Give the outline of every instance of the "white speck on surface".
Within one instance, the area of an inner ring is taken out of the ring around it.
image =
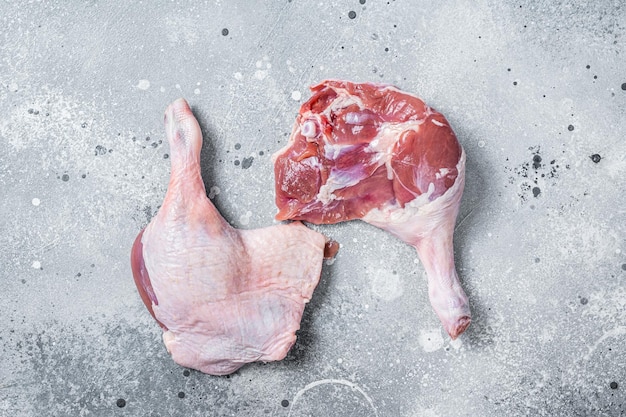
[[[240,216],[239,220],[240,224],[244,225],[248,225],[250,220],[251,215],[252,215],[251,211],[247,211],[246,213]]]
[[[32,265],[32,268],[36,269],[40,269],[41,267],[41,263],[38,261],[33,261],[31,267]]]
[[[201,38],[202,33],[198,25],[197,19],[179,14],[174,14],[176,15],[166,17],[165,24],[166,35],[168,40],[171,45],[195,45]]]
[[[343,359],[342,358],[338,358],[337,361],[338,364],[342,364],[343,363]]]
[[[418,342],[425,352],[433,352],[438,350],[442,348],[444,343],[443,336],[442,338],[441,330],[439,328],[435,329],[421,330],[418,338]]]
[[[454,340],[450,340],[450,346],[456,350],[460,349],[462,347],[463,343],[461,338],[458,338]]]
[[[479,141],[478,142],[478,146],[479,148],[483,148],[485,145],[485,141],[481,140]]]
[[[293,91],[291,94],[291,98],[296,101],[298,101],[300,100],[302,96],[300,92],[298,91]]]
[[[161,86],[160,89],[161,92],[165,92],[165,87]]]
[[[200,89],[196,88],[195,90],[194,88],[194,94],[199,95],[200,93]]]
[[[235,72],[234,74],[234,78],[237,80],[242,80],[243,78],[243,76],[241,72]]]
[[[143,79],[137,83],[136,87],[141,90],[145,90],[149,89],[150,85],[150,84],[149,80]]]
[[[219,194],[221,190],[220,189],[218,186],[212,186],[209,191],[209,193],[208,195],[209,199],[212,199]]]
[[[39,198],[33,198],[32,200],[32,204],[35,206],[39,206],[41,202]]]
[[[259,79],[257,80],[262,80],[266,78],[268,73],[264,70],[256,70],[254,74],[254,78]]]
[[[373,271],[368,270],[367,272],[370,277],[372,293],[379,298],[389,302],[403,296],[403,284],[402,280],[398,274],[385,269],[377,269]]]
[[[260,60],[256,61],[255,65],[257,68],[261,68],[263,64],[264,63]]]
[[[17,83],[13,82],[11,83],[10,83],[8,87],[11,92],[17,92],[19,87]]]
[[[418,414],[422,417],[440,417],[436,412],[431,409],[424,409],[421,414]]]

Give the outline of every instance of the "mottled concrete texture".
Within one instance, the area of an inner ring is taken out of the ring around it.
[[[305,0],[247,1],[0,1],[0,318],[0,416],[405,416],[409,417],[626,416],[626,5],[621,1],[513,1]],[[162,115],[167,104],[181,95],[189,99],[206,136],[202,159],[207,192],[224,215],[235,227],[250,228],[271,225],[275,214],[271,153],[284,145],[299,105],[310,96],[306,87],[325,78],[387,82],[418,95],[449,118],[467,152],[467,184],[455,237],[457,266],[474,311],[473,325],[457,342],[450,342],[429,306],[423,269],[411,247],[362,222],[316,228],[343,244],[334,263],[325,265],[320,284],[305,312],[298,341],[284,362],[248,365],[229,377],[213,377],[176,366],[165,351],[159,329],[141,302],[130,274],[129,253],[134,237],[160,207],[169,176],[168,146],[164,141]]]

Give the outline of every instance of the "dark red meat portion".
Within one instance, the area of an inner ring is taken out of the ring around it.
[[[374,208],[379,208],[386,203],[396,203],[401,207],[430,190],[429,199],[434,200],[451,187],[458,175],[457,165],[461,156],[461,147],[444,116],[426,105],[422,100],[388,85],[339,81],[325,81],[311,88],[313,95],[301,108],[293,129],[289,144],[275,155],[276,201],[279,211],[276,218],[280,220],[295,219],[319,223],[329,223],[360,218]]]

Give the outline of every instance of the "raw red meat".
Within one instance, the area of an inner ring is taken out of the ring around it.
[[[255,230],[236,230],[225,221],[207,197],[200,170],[201,130],[187,103],[181,98],[168,107],[165,114],[165,123],[171,158],[171,177],[165,199],[157,214],[137,238],[132,248],[131,263],[136,284],[142,299],[151,313],[163,329],[163,340],[174,361],[181,365],[215,375],[230,374],[247,362],[282,360],[295,341],[305,303],[309,301],[320,277],[326,237],[297,222]]]
[[[418,98],[389,85],[329,80],[312,87],[313,97],[301,106],[288,144],[274,155],[276,187],[277,220],[302,220],[318,224],[360,219],[386,230],[415,247],[427,273],[431,304],[451,337],[456,339],[471,322],[468,300],[460,284],[454,264],[452,237],[464,185],[465,154],[446,118]]]

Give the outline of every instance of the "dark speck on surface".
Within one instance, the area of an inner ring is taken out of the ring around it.
[[[535,260],[535,263],[539,263],[540,262],[540,258],[536,257],[538,258],[535,258],[534,262]]]
[[[625,263],[621,265],[622,269],[622,270],[626,271],[626,263]]]
[[[626,91],[626,83],[622,83],[621,88],[622,90]]]
[[[590,156],[591,160],[595,163],[599,163],[601,159],[601,156],[598,154],[594,154]]]
[[[534,169],[538,169],[541,167],[541,163],[542,159],[540,155],[536,154],[533,157],[533,167]]]
[[[235,166],[239,166],[240,165],[240,161],[239,160],[235,160],[234,163]]]
[[[255,157],[246,157],[248,158],[243,158],[242,163],[242,169],[247,169],[252,165],[254,158]]]
[[[348,13],[348,17],[351,19],[355,19],[356,17],[356,13],[355,11],[351,11]]]
[[[86,178],[86,174],[82,174],[81,177],[81,178],[85,179]]]
[[[264,151],[259,151],[258,155],[259,153],[259,156],[263,156],[264,155]]]
[[[185,393],[181,391],[181,392],[178,393],[178,398],[185,398]]]
[[[568,127],[568,131],[572,131],[574,130],[574,126],[573,125],[569,125]]]
[[[184,376],[187,377],[190,375],[190,371],[188,370],[184,370],[183,373]]]
[[[66,182],[69,181],[69,175],[67,174],[63,174],[61,178],[62,180],[62,181]]]
[[[533,195],[534,197],[538,197],[540,195],[541,191],[539,187],[533,187],[532,189]]]
[[[241,144],[237,143],[234,145],[235,150],[237,150],[241,149]]]
[[[590,65],[586,65],[586,68],[589,69],[590,69]]]
[[[96,156],[101,155],[103,155],[107,153],[107,149],[103,146],[101,145],[97,145],[95,149],[95,154]]]
[[[366,3],[366,0],[359,0],[359,3],[363,5],[364,4]]]
[[[81,126],[82,128],[86,128],[87,127],[87,123],[82,123]]]
[[[146,223],[149,223],[151,220],[153,216],[152,207],[150,206],[145,206],[143,209],[143,211],[146,217]]]
[[[582,305],[586,305],[588,303],[588,299],[586,297],[582,297],[580,300],[580,302]]]
[[[170,158],[168,157],[170,156],[166,153],[167,154],[164,154],[163,158],[166,159]]]
[[[618,383],[614,381],[610,383],[610,388],[613,389],[617,389],[618,387]]]
[[[227,36],[229,34],[229,30],[227,28],[223,28],[221,32],[223,36]]]
[[[288,407],[289,405],[289,401],[287,400],[283,400],[282,399],[281,404],[284,407]]]
[[[125,407],[126,403],[127,402],[123,399],[121,398],[116,401],[116,405],[121,408]]]

